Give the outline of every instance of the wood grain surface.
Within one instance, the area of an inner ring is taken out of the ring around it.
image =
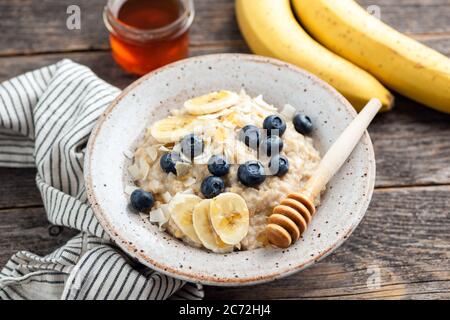
[[[450,116],[429,109],[396,94],[397,104],[392,112],[379,115],[369,129],[375,149],[377,161],[377,173],[376,190],[370,207],[362,223],[344,245],[318,264],[296,275],[264,285],[238,288],[207,288],[208,299],[261,299],[450,299]],[[103,79],[121,88],[125,87],[137,78],[120,71],[111,58],[107,36],[101,17],[105,0],[0,0],[0,81],[39,67],[67,58],[88,65]],[[0,169],[0,267],[17,250],[28,250],[41,254],[48,253],[75,234],[74,230],[49,230],[40,195],[35,185],[35,169]],[[381,11],[381,20],[450,57],[450,0],[361,0],[363,6],[378,5]],[[191,55],[226,52],[250,53],[240,34],[234,15],[233,0],[195,0],[197,15],[191,34]],[[81,7],[82,30],[68,30],[65,25],[67,16],[66,9],[72,3]],[[381,282],[372,281],[377,274]]]

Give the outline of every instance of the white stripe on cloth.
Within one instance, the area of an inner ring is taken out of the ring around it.
[[[81,232],[60,248],[44,257],[25,251],[18,252],[11,258],[0,272],[0,299],[199,299],[203,298],[203,290],[201,286],[174,279],[147,268],[130,259],[113,244],[96,219],[86,199],[83,176],[83,165],[87,141],[97,119],[120,91],[100,79],[88,68],[66,59],[57,64],[27,73],[0,84],[0,167],[37,167],[36,183],[41,193],[49,221],[53,224],[77,229]]]

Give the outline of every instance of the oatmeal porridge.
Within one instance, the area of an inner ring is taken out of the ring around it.
[[[128,169],[136,184],[125,191],[131,195],[131,205],[160,227],[161,232],[167,232],[191,245],[217,252],[227,252],[235,250],[250,250],[268,245],[265,233],[266,221],[275,206],[291,192],[299,190],[313,173],[320,162],[320,154],[314,147],[312,139],[308,136],[312,128],[311,120],[306,116],[298,113],[294,107],[286,104],[280,111],[264,101],[262,96],[252,97],[243,91],[239,93],[223,90],[186,101],[183,107],[172,111],[170,116],[154,123],[147,130],[143,139],[132,155],[133,163]]]

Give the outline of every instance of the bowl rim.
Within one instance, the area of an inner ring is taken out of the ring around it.
[[[281,68],[286,68],[309,77],[315,84],[320,86],[340,102],[354,119],[357,113],[350,103],[333,87],[313,74],[299,67],[277,59],[250,54],[234,53],[221,53],[219,54],[210,54],[188,58],[170,64],[146,74],[129,85],[115,98],[99,118],[91,133],[87,144],[84,168],[85,183],[88,200],[96,217],[101,225],[114,243],[127,254],[141,263],[161,273],[186,281],[208,285],[223,286],[244,286],[264,283],[289,276],[306,268],[323,259],[343,244],[361,222],[366,213],[372,198],[375,185],[376,167],[373,145],[367,130],[360,140],[365,142],[367,150],[369,166],[368,177],[364,190],[366,195],[360,207],[360,213],[354,223],[330,246],[319,254],[300,264],[294,264],[289,268],[276,272],[255,277],[224,278],[209,276],[202,276],[192,272],[172,268],[147,256],[128,244],[126,237],[113,227],[106,217],[96,197],[93,184],[91,168],[92,156],[97,137],[109,115],[124,97],[130,93],[133,89],[155,75],[169,69],[195,61],[209,59],[236,59],[259,63],[268,63]]]

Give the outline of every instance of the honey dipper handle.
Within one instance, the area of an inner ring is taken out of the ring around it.
[[[371,99],[363,109],[338,138],[327,152],[321,161],[318,168],[312,177],[307,182],[304,187],[303,193],[313,200],[321,191],[329,181],[341,167],[353,150],[382,105],[378,99]]]

